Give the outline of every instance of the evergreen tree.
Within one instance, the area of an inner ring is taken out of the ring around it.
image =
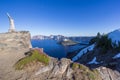
[[[97,34],[97,38],[101,38],[101,35],[99,31]]]

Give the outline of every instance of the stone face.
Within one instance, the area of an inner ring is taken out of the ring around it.
[[[114,70],[104,67],[101,67],[97,68],[103,80],[120,80],[120,73],[118,71]]]
[[[50,73],[50,77],[56,77],[57,76],[62,77],[63,73],[67,70],[68,65],[71,63],[71,60],[64,58],[59,61],[55,63],[57,64],[55,64],[51,74]]]
[[[35,74],[36,75],[38,75],[45,72],[50,71],[53,69],[54,65],[54,64],[53,60],[51,60],[48,66],[47,66],[40,68],[39,69]],[[55,60],[55,59],[54,58],[54,60]]]
[[[27,31],[22,31],[18,32],[14,32],[6,33],[1,33],[0,36],[0,49],[3,48],[1,49],[14,48],[20,48],[18,47],[25,48],[31,48],[32,46],[31,47],[30,37],[30,33]]]
[[[17,80],[22,77],[23,78],[24,78],[23,74],[27,72],[23,71],[16,71],[14,67],[14,64],[19,60],[24,57],[25,57],[24,53],[30,50],[28,49],[31,48],[30,37],[30,33],[27,31],[19,31],[21,32],[16,32],[4,33],[0,33],[0,80]],[[21,79],[24,80],[26,79]]]
[[[69,79],[71,79],[73,71],[71,68],[68,68],[66,72],[66,77]]]
[[[59,61],[57,59],[53,58],[51,58],[51,60],[48,66],[43,67],[38,70],[35,74],[35,75],[43,78],[40,78],[44,80],[44,78],[47,79],[47,78],[53,80],[56,78],[56,79],[60,79],[61,80],[62,79],[62,75],[66,72],[66,69],[67,71],[66,75],[69,76],[71,73],[69,68],[69,72],[67,69],[68,67],[69,64],[70,66],[71,60],[67,59],[64,58]],[[48,77],[43,77],[45,76],[47,76],[42,73],[44,73],[48,72],[50,73],[47,75]],[[41,76],[43,74],[44,76]],[[50,78],[55,78],[53,79]]]

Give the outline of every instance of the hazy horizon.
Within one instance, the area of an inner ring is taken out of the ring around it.
[[[40,36],[38,35],[43,36],[48,36],[48,37],[52,35],[55,36],[62,35],[60,36],[71,37],[93,37],[97,35],[97,34],[93,36],[83,36],[85,35],[81,36],[75,36],[77,35],[73,36],[69,35],[67,36],[59,34],[54,34],[56,35],[52,34],[48,35],[40,34],[35,34],[37,35],[32,35],[32,37],[35,36]]]
[[[21,30],[29,30],[32,36],[37,35],[56,35],[58,34],[66,36],[94,36],[98,33],[96,32],[104,33],[108,33],[116,29],[119,29],[120,27],[120,0],[0,0],[0,24],[1,30],[0,28],[0,33],[5,32],[7,32],[9,28],[9,21],[6,14],[8,12],[13,18],[15,23],[16,29],[16,30],[20,31]]]

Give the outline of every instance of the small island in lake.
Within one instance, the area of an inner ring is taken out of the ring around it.
[[[79,44],[79,42],[73,41],[69,39],[63,39],[63,40],[59,42],[61,44],[65,46],[71,46]]]

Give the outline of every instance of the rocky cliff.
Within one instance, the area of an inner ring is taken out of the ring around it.
[[[16,77],[21,74],[22,74],[22,71],[17,72],[17,70],[16,72],[13,66],[18,60],[24,57],[24,54],[27,50],[28,52],[30,47],[31,49],[30,37],[30,33],[27,31],[21,31],[19,32],[14,32],[4,33],[0,33],[0,80],[15,80],[15,76]]]
[[[4,33],[0,33],[0,50],[10,48],[31,48],[31,46],[30,37],[31,39],[30,34],[28,31],[21,31],[19,32],[10,32]]]

